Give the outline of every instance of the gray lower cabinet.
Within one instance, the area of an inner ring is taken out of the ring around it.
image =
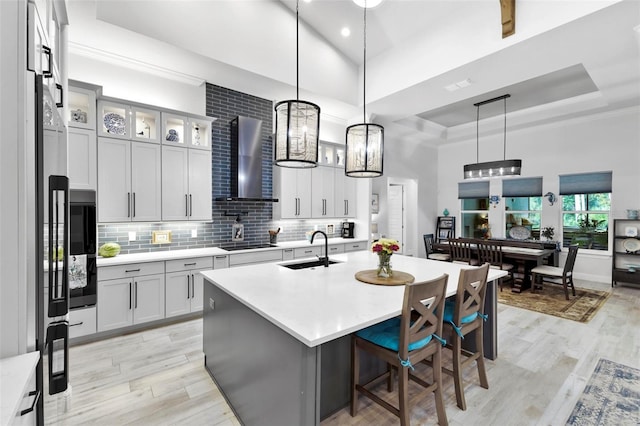
[[[165,317],[165,285],[164,262],[151,262],[149,263],[105,267],[99,269],[97,316],[97,326],[98,332],[110,330],[161,319]],[[119,275],[121,278],[112,278]]]
[[[166,317],[170,317],[201,311],[203,307],[203,277],[199,272],[205,270],[213,269],[213,257],[204,257],[206,258],[185,259],[166,262],[166,288],[165,311]]]

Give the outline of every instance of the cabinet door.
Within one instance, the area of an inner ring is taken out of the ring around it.
[[[161,146],[157,144],[132,142],[131,145],[131,191],[132,197],[131,206],[131,216],[133,221],[161,221]]]
[[[97,132],[99,136],[107,136],[112,138],[131,139],[130,107],[127,105],[103,100],[99,100],[97,108]]]
[[[98,138],[98,188],[97,192],[98,198],[98,222],[125,222],[131,220],[131,198],[130,141],[109,138]]]
[[[311,169],[297,169],[296,173],[297,195],[299,199],[299,206],[297,218],[311,218],[311,202],[312,192],[311,173]]]
[[[66,153],[64,141],[62,137],[62,132],[54,128],[49,129],[44,129],[43,134],[43,155],[44,159],[43,163],[44,197],[44,219],[46,224],[48,221],[48,197],[49,187],[48,183],[50,175],[67,175],[66,164]]]
[[[191,271],[180,271],[166,274],[166,302],[165,306],[166,318],[170,317],[185,314],[190,312],[190,301]]]
[[[317,218],[334,217],[334,169],[326,166],[319,166],[311,170],[312,182],[312,187],[311,191],[312,199],[312,217]]]
[[[298,203],[297,186],[296,182],[297,178],[297,170],[290,168],[274,167],[274,178],[277,179],[277,187],[276,191],[278,199],[279,209],[281,218],[298,218]]]
[[[74,189],[91,190],[96,190],[97,186],[97,148],[96,131],[69,127],[68,134],[68,175],[70,183],[70,188]]]
[[[188,150],[180,147],[162,146],[162,220],[186,220],[188,216]]]
[[[343,167],[334,169],[335,205],[335,217],[355,217],[356,211],[356,179],[345,176]]]
[[[204,277],[200,274],[200,270],[191,271],[191,307],[191,312],[203,311],[203,297]]]
[[[99,332],[128,326],[132,324],[133,318],[133,284],[132,280],[128,278],[104,281],[98,281],[97,323],[97,329]]]
[[[202,150],[188,149],[188,155],[189,159],[188,163],[189,197],[189,220],[203,220],[210,221],[212,217],[212,197],[211,190],[212,186],[211,175],[211,152],[207,150]]]
[[[142,276],[133,279],[134,287],[134,308],[133,323],[138,324],[164,318],[165,310],[165,274],[158,274],[156,275]]]

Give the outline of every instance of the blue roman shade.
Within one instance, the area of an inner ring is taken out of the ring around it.
[[[530,178],[506,179],[502,181],[502,197],[535,197],[542,196],[542,177],[532,177]]]
[[[597,172],[578,174],[559,175],[559,195],[580,194],[607,193],[612,192],[612,174],[611,170],[606,172]]]
[[[462,182],[458,183],[458,193],[459,191],[458,199],[467,199],[488,198],[490,189],[489,186],[489,181],[475,181],[471,182]]]

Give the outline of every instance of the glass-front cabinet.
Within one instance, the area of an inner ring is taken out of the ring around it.
[[[172,145],[200,149],[210,149],[211,139],[211,119],[177,115],[162,112],[162,143],[166,145]]]
[[[104,100],[100,100],[98,103],[97,126],[98,135],[114,138],[127,139],[131,139],[130,106],[128,105]]]
[[[132,127],[134,131],[131,139],[149,142],[160,142],[160,112],[153,110],[141,108],[136,106],[132,106],[131,109]]]
[[[67,121],[69,126],[78,128],[93,129],[95,128],[96,106],[96,95],[95,90],[91,90],[75,87],[69,84],[68,96]]]

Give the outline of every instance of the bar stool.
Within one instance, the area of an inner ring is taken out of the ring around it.
[[[409,407],[408,384],[409,378],[434,393],[439,425],[448,425],[442,396],[441,351],[444,342],[441,337],[443,324],[444,303],[448,275],[444,274],[440,277],[429,281],[409,284],[405,286],[402,316],[390,319],[357,332],[352,337],[352,349],[351,353],[352,369],[351,415],[355,416],[358,411],[358,392],[363,394],[398,417],[402,426],[409,425]],[[359,384],[359,350],[364,350],[386,362],[388,367],[387,371],[365,384]],[[398,392],[399,406],[395,407],[378,396],[370,389],[386,379],[388,391],[393,391],[393,373],[395,368],[398,372],[399,388]],[[433,382],[429,383],[415,376],[409,371],[414,369],[413,365],[429,357],[432,357]]]
[[[449,332],[451,342],[445,346],[453,351],[453,365],[451,370],[443,366],[443,372],[453,376],[454,380],[457,404],[460,409],[466,410],[466,403],[462,375],[462,371],[474,361],[476,360],[480,384],[483,388],[488,389],[488,383],[484,361],[483,338],[483,324],[486,319],[484,312],[484,304],[486,291],[488,270],[490,265],[486,263],[480,267],[460,270],[460,273],[455,301],[447,300],[445,304],[444,325],[444,330]],[[462,339],[471,333],[475,334],[475,351],[470,351],[462,348]],[[463,354],[466,358],[463,361]]]

